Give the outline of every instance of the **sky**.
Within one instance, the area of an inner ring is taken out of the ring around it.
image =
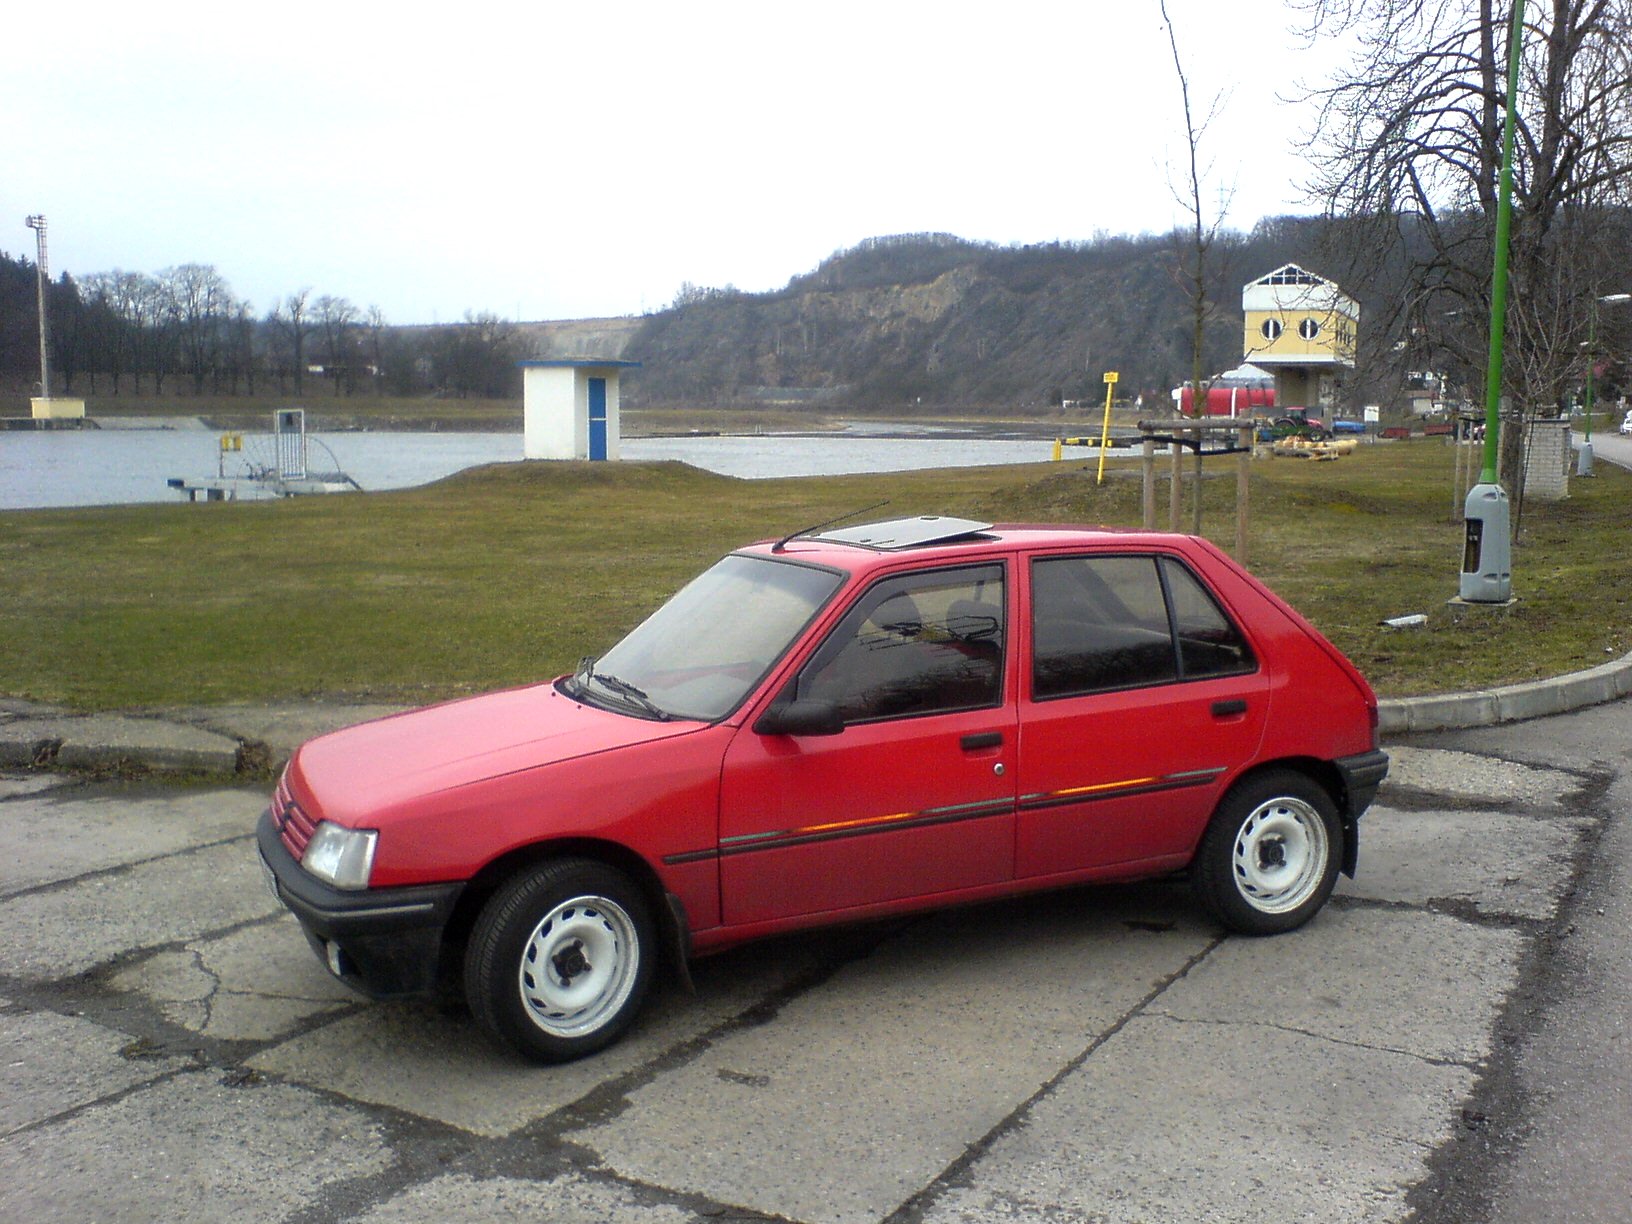
[[[767,291],[868,237],[929,230],[1008,245],[1165,231],[1186,220],[1176,195],[1186,154],[1179,88],[1157,0],[1010,0],[1006,3],[827,0],[819,6],[710,0],[478,1],[436,6],[299,0],[252,6],[172,0],[156,5],[61,0],[12,13],[7,71],[0,75],[0,252],[34,257],[26,214],[47,215],[52,275],[212,264],[259,313],[303,287],[380,308],[391,323],[451,322],[474,310],[525,321],[638,314],[667,306],[682,284]],[[1337,65],[1340,48],[1297,38],[1287,0],[1168,0],[1198,115],[1220,99],[1203,147],[1208,209],[1228,193],[1228,223],[1244,230],[1265,215],[1315,211],[1302,192],[1310,108],[1295,95]]]

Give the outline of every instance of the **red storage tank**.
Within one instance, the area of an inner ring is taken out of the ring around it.
[[[1249,415],[1275,409],[1275,393],[1273,385],[1264,386],[1222,385],[1216,383],[1208,389],[1206,400],[1207,416]],[[1186,386],[1182,388],[1179,405],[1183,415],[1193,415],[1193,388]]]

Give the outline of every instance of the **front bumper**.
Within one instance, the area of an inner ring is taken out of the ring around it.
[[[315,952],[341,981],[372,998],[399,998],[431,995],[437,986],[444,931],[465,886],[463,882],[398,888],[351,891],[334,888],[306,872],[283,845],[269,810],[257,822],[258,850],[277,898],[295,914]]]

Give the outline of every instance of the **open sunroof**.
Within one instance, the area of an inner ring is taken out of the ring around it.
[[[953,541],[978,534],[989,529],[992,524],[948,516],[919,516],[821,532],[814,538],[881,550],[895,550]]]

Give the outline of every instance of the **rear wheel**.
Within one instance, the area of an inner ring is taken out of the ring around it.
[[[1199,900],[1226,927],[1245,934],[1270,934],[1292,930],[1308,921],[1325,903],[1333,889],[1342,855],[1343,833],[1334,803],[1325,790],[1301,773],[1276,771],[1247,779],[1225,795],[1211,821],[1192,865],[1192,883]]]
[[[476,1020],[515,1050],[538,1061],[563,1062],[590,1054],[612,1043],[626,1030],[641,1006],[651,980],[655,951],[650,914],[641,892],[620,872],[592,860],[563,859],[514,878],[489,901],[476,922],[467,948],[464,975],[467,1001]]]

